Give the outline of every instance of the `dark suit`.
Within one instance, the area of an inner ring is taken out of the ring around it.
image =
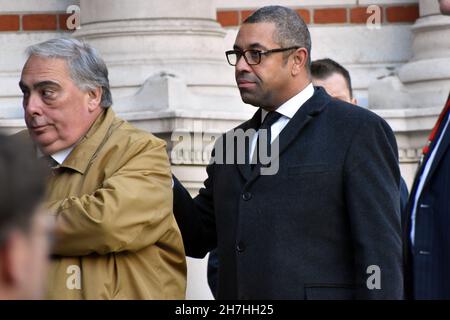
[[[409,218],[404,232],[406,260],[406,286],[408,298],[419,299],[450,299],[450,126],[444,133],[443,131],[449,115],[447,114],[443,119],[424,159],[418,170],[407,208]],[[415,231],[414,246],[411,242],[410,235],[412,222],[411,218],[419,180],[432,153],[441,135],[444,135],[438,148],[417,203],[415,223]]]
[[[207,168],[208,177],[198,196],[192,201],[186,190],[176,180],[174,190],[174,211],[184,239],[186,253],[193,257],[202,257],[217,245],[219,258],[218,299],[303,299],[402,298],[403,288],[400,220],[399,215],[399,183],[400,179],[395,138],[386,122],[371,112],[332,98],[321,88],[315,88],[315,93],[297,112],[280,134],[279,170],[276,175],[260,175],[259,165],[252,172],[249,164],[210,164]],[[369,290],[365,283],[370,275],[365,272],[369,265],[378,265],[381,270],[381,289]],[[245,130],[258,127],[262,113],[258,110],[252,119],[237,127]],[[226,153],[231,151],[227,144]]]

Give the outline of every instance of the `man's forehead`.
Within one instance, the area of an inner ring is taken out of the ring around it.
[[[336,72],[334,72],[329,76],[323,79],[313,79],[313,83],[316,85],[322,86],[324,87],[333,94],[340,94],[344,93],[350,95],[350,91],[347,85],[347,83],[344,77],[340,74]]]
[[[259,45],[264,47],[267,46],[273,46],[274,42],[273,38],[273,34],[276,28],[274,23],[264,22],[259,23],[245,23],[241,26],[237,35],[235,43],[235,47],[244,48],[255,46]]]
[[[48,58],[35,56],[31,56],[26,62],[22,71],[22,76],[21,78],[22,82],[29,81],[41,81],[45,80],[56,81],[61,80],[64,78],[68,77],[68,70],[66,61],[62,59],[58,58]]]

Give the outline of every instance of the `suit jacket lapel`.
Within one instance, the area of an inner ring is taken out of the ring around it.
[[[279,145],[279,150],[278,154],[271,155],[274,157],[279,158],[292,142],[297,138],[300,133],[314,117],[321,113],[325,107],[326,103],[330,101],[330,96],[327,95],[323,88],[315,88],[314,95],[303,105],[301,107],[290,120],[286,126],[281,132],[277,138]],[[251,176],[248,182],[249,183],[253,181],[260,176],[261,170],[261,165],[257,164],[251,174]]]
[[[407,218],[405,223],[404,232],[405,239],[408,239],[408,244],[410,245],[410,239],[409,235],[411,226],[411,214],[415,201],[418,186],[425,167],[433,151],[442,132],[447,120],[447,117],[445,117],[437,134],[438,138],[433,140],[430,145],[428,153],[424,157],[416,171],[414,180],[409,197],[408,203],[405,209]],[[425,186],[436,169],[438,163],[441,159],[450,142],[448,135],[447,134],[447,138],[444,137],[439,148],[435,157],[431,168],[426,178]],[[448,99],[450,101],[450,94]],[[450,130],[448,127],[447,130]]]
[[[326,103],[330,101],[330,97],[325,93],[324,89],[320,87],[315,89],[314,95],[310,99],[306,101],[304,105],[300,108],[282,131],[277,139],[279,139],[279,156],[283,153],[292,142],[296,139],[299,134],[312,119],[323,111]]]
[[[441,131],[440,135],[444,135],[438,148],[432,164],[429,172],[426,178],[425,185],[429,182],[429,180],[435,172],[442,158],[450,144],[450,123],[445,132],[444,132],[442,128]],[[448,120],[448,116],[450,115],[447,115],[444,120],[442,125],[444,128],[446,123]]]

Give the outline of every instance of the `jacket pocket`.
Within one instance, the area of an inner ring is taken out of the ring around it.
[[[305,299],[308,300],[351,300],[355,299],[355,291],[353,285],[327,284],[314,284],[312,285],[305,285]]]

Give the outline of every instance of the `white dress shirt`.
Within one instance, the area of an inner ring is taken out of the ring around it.
[[[442,131],[440,136],[428,160],[425,165],[425,167],[420,177],[419,183],[417,189],[414,200],[413,208],[411,216],[411,220],[412,222],[410,236],[411,242],[414,246],[415,229],[416,209],[417,211],[418,202],[426,180],[429,173],[435,157],[448,126],[449,126],[450,118],[448,115],[447,117],[446,124]]]
[[[52,155],[51,156],[57,163],[61,165],[69,155],[73,149],[75,147],[69,147],[69,148],[59,151]]]
[[[287,101],[283,104],[278,108],[279,109],[274,110],[282,115],[271,127],[271,143],[277,138],[280,133],[303,104],[313,96],[314,92],[314,88],[311,82],[309,85],[296,95]],[[253,154],[255,149],[256,143],[258,136],[257,132],[252,138],[250,148],[249,162],[253,158]],[[261,124],[268,112],[262,108],[261,117]]]

